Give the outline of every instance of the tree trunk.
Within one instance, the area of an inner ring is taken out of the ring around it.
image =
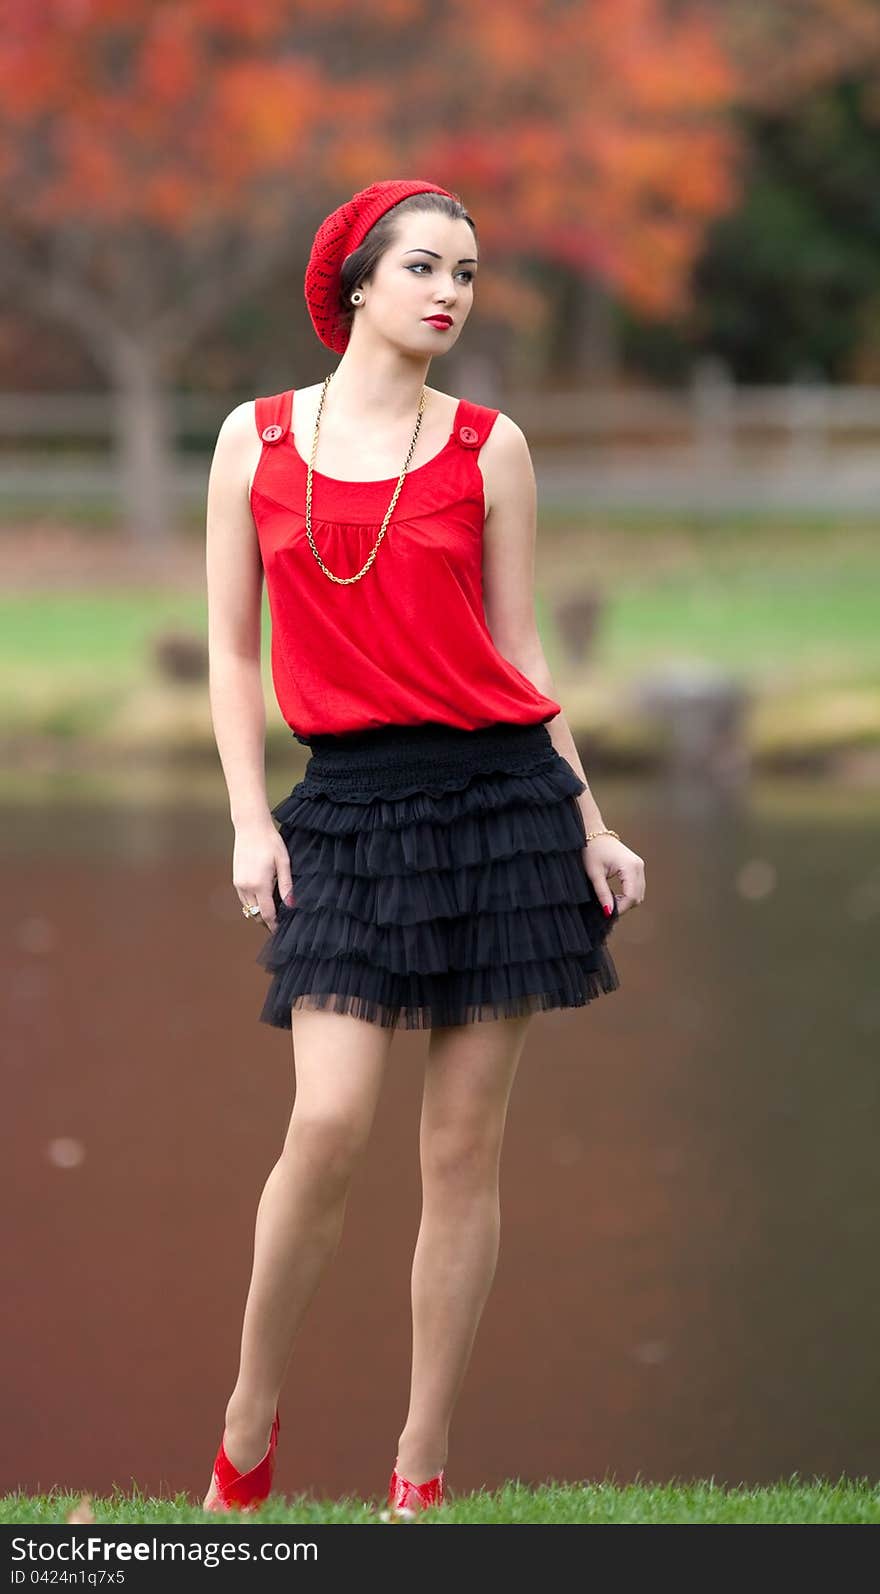
[[[574,345],[575,369],[580,382],[585,386],[612,387],[618,374],[619,354],[615,308],[613,297],[603,282],[594,277],[586,277],[578,282]]]
[[[173,536],[175,509],[173,498],[174,454],[170,411],[162,366],[147,346],[126,340],[125,345],[114,350],[117,400],[116,429],[119,489],[125,528],[137,542],[157,546],[166,542]]]

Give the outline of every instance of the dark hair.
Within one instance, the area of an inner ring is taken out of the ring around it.
[[[340,272],[340,293],[338,309],[338,324],[350,331],[356,308],[350,304],[350,293],[357,283],[370,278],[379,260],[394,242],[397,232],[397,219],[400,215],[426,211],[436,212],[454,219],[465,219],[470,226],[476,243],[477,235],[475,222],[460,202],[446,195],[431,191],[426,191],[408,196],[389,209],[373,226],[359,247],[345,258]]]

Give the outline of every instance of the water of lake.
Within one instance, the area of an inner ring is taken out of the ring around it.
[[[798,781],[754,784],[731,796],[685,795],[649,781],[594,781],[605,817],[647,862],[647,901],[622,919],[611,939],[622,988],[583,1009],[533,1017],[510,1107],[503,1160],[501,1258],[452,1427],[447,1477],[454,1493],[517,1478],[767,1481],[786,1475],[880,1475],[880,1284],[876,1262],[880,1241],[880,829],[877,796]],[[60,1488],[204,1494],[234,1378],[258,1197],[283,1140],[295,1089],[291,1036],[256,1023],[267,977],[253,960],[264,929],[244,922],[231,883],[231,830],[219,775],[184,793],[137,776],[130,791],[84,790],[61,776],[4,798],[2,1001],[7,1310],[1,1491]],[[397,1031],[368,1154],[351,1188],[343,1237],[298,1339],[282,1396],[277,1489],[286,1494],[384,1496],[409,1387],[409,1267],[419,1219],[417,1120],[427,1032]],[[270,801],[293,784],[273,775]]]

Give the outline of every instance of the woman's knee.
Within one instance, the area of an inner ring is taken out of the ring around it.
[[[351,1176],[366,1146],[369,1128],[357,1120],[338,1113],[309,1111],[299,1112],[294,1108],[284,1148],[284,1155],[291,1158],[300,1171],[307,1170],[313,1179],[344,1186]]]
[[[502,1127],[493,1123],[481,1122],[473,1124],[456,1123],[428,1130],[423,1137],[421,1149],[422,1180],[445,1184],[458,1191],[483,1187],[494,1182],[497,1176],[500,1156]]]

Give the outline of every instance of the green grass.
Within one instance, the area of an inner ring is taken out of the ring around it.
[[[203,635],[208,627],[205,597],[150,588],[142,590],[73,591],[23,594],[0,598],[0,663],[56,671],[61,667],[94,667],[96,671],[123,670],[131,674],[142,666],[153,634],[173,623]]]
[[[802,678],[805,669],[813,679],[857,681],[880,677],[880,626],[876,623],[880,601],[880,558],[872,562],[841,568],[823,566],[820,570],[784,569],[748,566],[716,573],[672,574],[655,578],[651,585],[623,590],[612,597],[602,635],[602,655],[608,668],[631,673],[665,657],[696,657],[730,669],[759,684],[763,677],[797,673]]]
[[[567,708],[583,726],[592,725],[590,697],[617,704],[630,685],[664,663],[698,662],[728,671],[748,685],[767,710],[754,729],[757,748],[795,739],[799,746],[872,746],[880,742],[880,539],[875,525],[822,518],[665,516],[621,513],[581,516],[540,529],[536,613],[550,668]],[[206,688],[165,684],[152,663],[152,641],[172,626],[206,637],[207,607],[204,589],[130,583],[116,587],[9,591],[0,600],[0,711],[11,733],[58,740],[131,734],[140,744],[163,745],[178,723],[183,745],[206,740]],[[557,606],[577,592],[605,593],[594,652],[583,669],[568,662],[556,617]],[[263,593],[263,674],[271,734],[286,738],[275,708],[269,664],[270,630],[267,595]],[[622,727],[628,710],[615,707],[614,723]]]
[[[880,1524],[880,1484],[861,1478],[801,1480],[796,1473],[788,1480],[764,1487],[744,1485],[726,1487],[711,1480],[676,1481],[662,1485],[638,1482],[622,1486],[609,1481],[581,1486],[556,1482],[534,1489],[515,1479],[496,1491],[482,1491],[451,1497],[444,1507],[415,1520],[417,1524],[574,1524],[621,1525],[644,1524]],[[347,1497],[338,1501],[314,1500],[305,1495],[285,1499],[274,1495],[255,1518],[239,1518],[266,1524],[338,1524],[382,1526],[383,1501],[362,1501]],[[146,1496],[136,1489],[130,1494],[117,1491],[107,1497],[90,1497],[96,1523],[141,1524],[217,1523],[221,1519],[203,1512],[183,1494],[163,1499]],[[0,1524],[64,1523],[82,1496],[57,1490],[45,1496],[8,1495],[0,1501]]]
[[[783,562],[775,560],[728,562],[725,567],[645,573],[599,568],[609,599],[601,625],[598,656],[604,668],[629,673],[664,657],[697,657],[759,679],[762,673],[809,671],[813,677],[857,681],[880,676],[880,626],[876,625],[880,590],[880,546],[875,558]],[[83,681],[91,671],[97,679],[134,680],[148,667],[151,638],[164,627],[177,624],[204,636],[207,619],[204,596],[151,589],[8,595],[0,599],[0,662],[6,670],[45,673],[57,679],[59,670],[74,670]],[[558,649],[551,598],[542,591],[536,605],[548,655]],[[269,654],[268,612],[264,607],[263,652]]]

